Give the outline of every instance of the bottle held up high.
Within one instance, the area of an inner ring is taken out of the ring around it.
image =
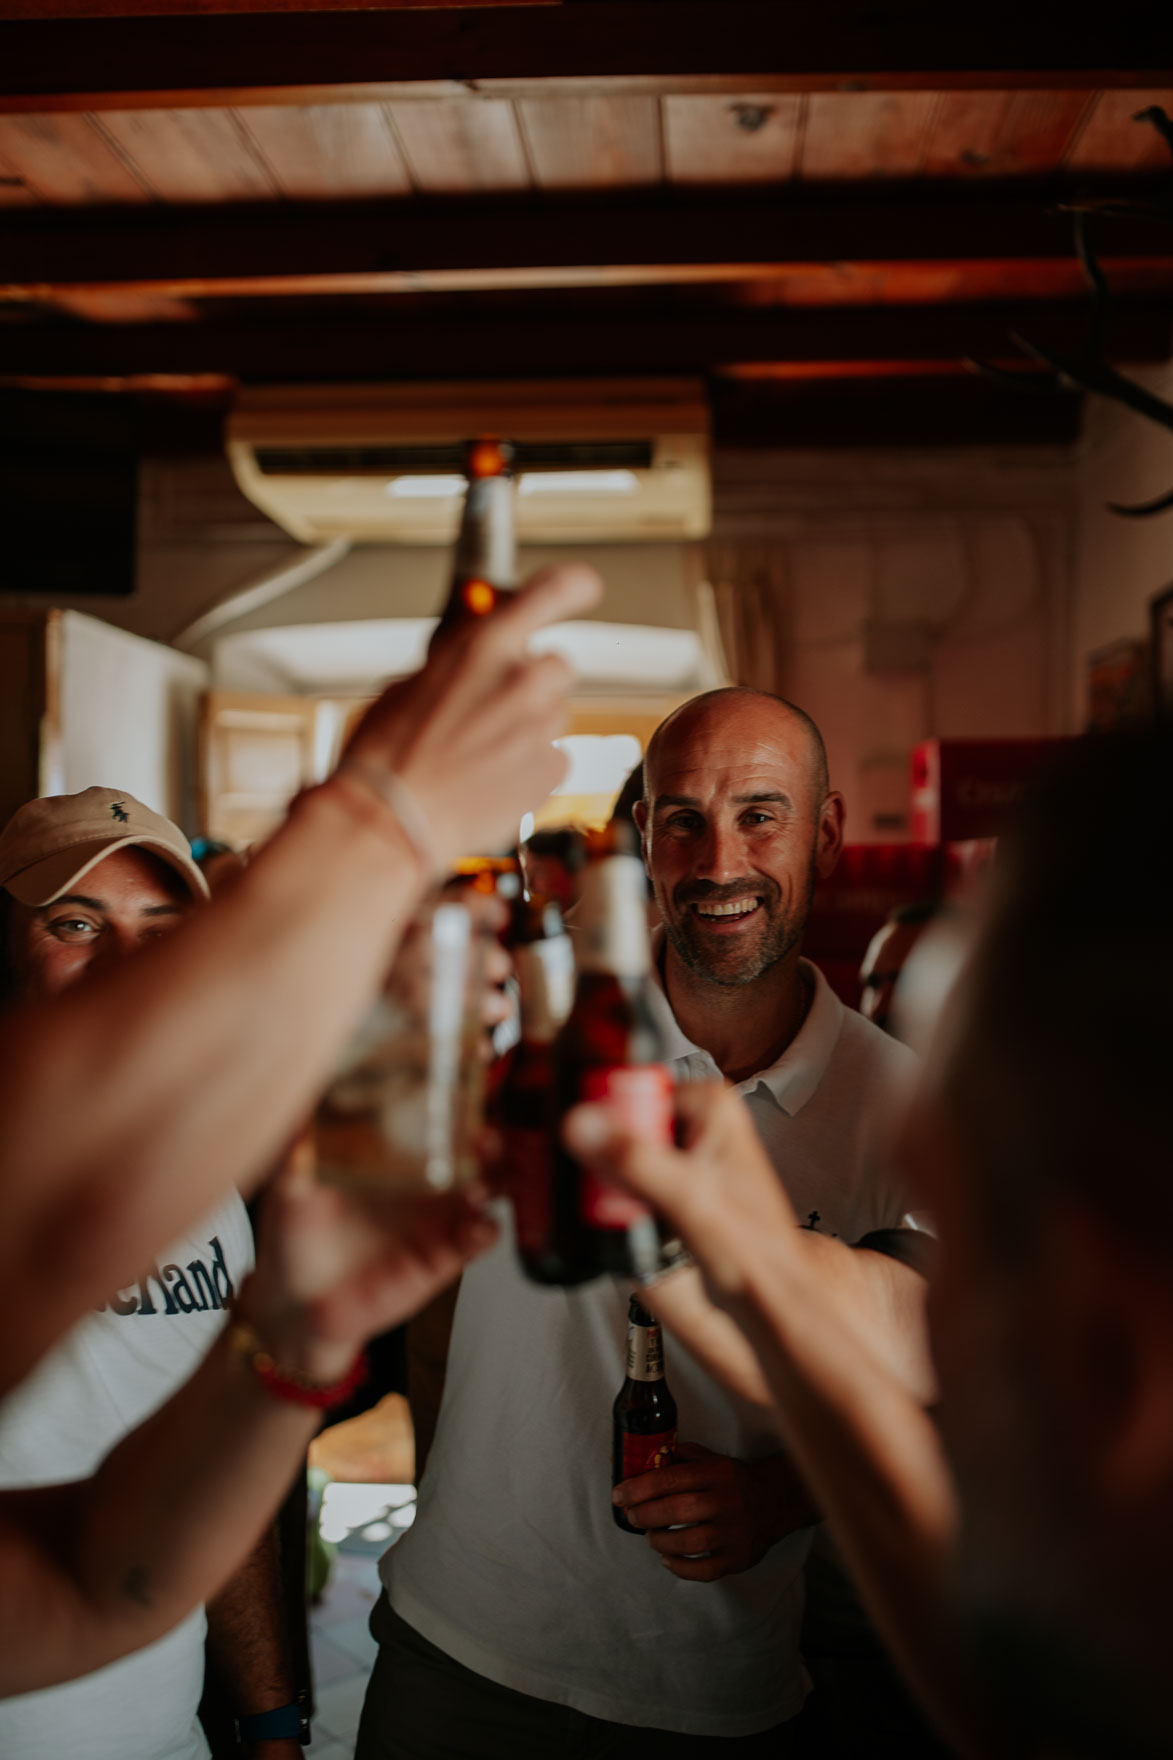
[[[677,1407],[666,1381],[661,1327],[634,1295],[629,1300],[629,1314],[626,1379],[613,1405],[612,1485],[666,1465],[674,1459],[677,1440]],[[615,1524],[629,1534],[645,1532],[632,1526],[621,1509],[613,1506]]]
[[[481,1017],[484,943],[469,911],[456,899],[437,892],[422,903],[383,991],[351,1039],[317,1108],[316,1123],[320,1175],[331,1182],[397,1191],[446,1190],[469,1182],[479,1171],[476,1146],[482,1118],[485,1066]],[[468,486],[453,567],[452,587],[436,633],[488,613],[515,584],[516,554],[511,447],[495,439],[472,441],[465,450]],[[471,855],[456,866],[480,890],[519,892],[518,866],[512,854]]]
[[[575,948],[578,971],[573,1008],[554,1045],[554,1109],[556,1125],[552,1170],[550,1240],[539,1264],[526,1262],[530,1276],[545,1282],[571,1286],[601,1275],[649,1276],[660,1267],[660,1244],[654,1216],[641,1202],[605,1184],[573,1158],[561,1140],[561,1121],[579,1102],[607,1100],[637,1135],[656,1142],[672,1141],[674,1084],[659,1026],[649,1000],[651,959],[647,926],[645,874],[632,827],[614,824],[587,837],[587,862],[576,924]]]
[[[487,616],[515,590],[517,567],[513,461],[514,449],[508,442],[488,437],[468,442],[464,453],[467,485],[453,561],[450,591],[430,644],[430,648],[463,623]],[[499,896],[511,899],[521,887],[509,885],[518,874],[515,848],[467,852],[455,865],[456,874],[480,883],[478,889],[498,891]]]
[[[487,616],[516,585],[516,531],[512,445],[489,437],[470,442],[466,448],[465,467],[468,482],[457,541],[449,596],[431,642],[467,619]]]

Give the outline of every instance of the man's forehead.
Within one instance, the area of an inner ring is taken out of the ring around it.
[[[194,902],[190,891],[178,873],[159,857],[144,848],[129,846],[112,852],[96,863],[76,884],[69,887],[66,897],[83,894],[100,902],[109,894],[112,901],[125,899],[128,893],[132,895],[134,903],[142,907],[167,904],[185,909]]]
[[[803,782],[807,765],[801,737],[789,738],[785,728],[748,736],[729,728],[715,729],[707,736],[700,732],[677,738],[671,729],[649,767],[649,784],[653,799],[661,794],[766,793],[782,788],[792,790]]]

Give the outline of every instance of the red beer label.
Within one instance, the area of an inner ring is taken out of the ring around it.
[[[607,1101],[632,1133],[646,1142],[670,1144],[673,1140],[674,1106],[674,1083],[670,1070],[663,1064],[589,1067],[582,1072],[580,1092],[583,1102]],[[651,1215],[644,1203],[598,1180],[591,1172],[584,1170],[581,1185],[581,1214],[583,1222],[595,1228],[620,1231]]]
[[[513,1203],[517,1246],[523,1251],[537,1253],[548,1247],[551,1221],[550,1148],[548,1136],[542,1131],[508,1128],[504,1131],[503,1156],[506,1173],[506,1190]]]
[[[677,1430],[673,1430],[647,1435],[637,1435],[624,1433],[622,1439],[622,1479],[628,1479],[648,1471],[657,1469],[673,1463],[677,1441]]]

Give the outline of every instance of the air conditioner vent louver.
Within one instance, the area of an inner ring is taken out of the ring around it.
[[[435,545],[452,543],[459,515],[459,484],[466,441],[479,435],[498,434],[516,447],[518,538],[524,544],[684,540],[706,537],[711,525],[708,412],[703,386],[691,380],[599,380],[575,381],[444,383],[403,385],[276,387],[244,391],[229,419],[226,452],[240,488],[255,504],[302,543],[323,543],[341,537],[360,542]]]
[[[324,446],[264,446],[253,449],[258,469],[266,476],[313,475],[376,475],[387,479],[397,475],[458,474],[463,470],[464,450],[462,443],[434,445]],[[516,473],[555,470],[651,469],[655,448],[651,439],[609,442],[573,441],[543,443],[519,441],[514,449]]]

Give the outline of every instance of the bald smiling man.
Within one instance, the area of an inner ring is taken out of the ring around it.
[[[371,1622],[381,1645],[357,1745],[360,1760],[557,1753],[621,1756],[712,1754],[714,1737],[732,1754],[783,1756],[796,1752],[807,1683],[798,1649],[804,1574],[816,1514],[755,1402],[729,1394],[680,1350],[667,1368],[678,1406],[682,1447],[676,1464],[625,1483],[625,1512],[644,1538],[624,1534],[610,1518],[607,1463],[611,1404],[625,1376],[627,1288],[614,1278],[555,1292],[525,1282],[506,1238],[465,1276],[457,1305],[444,1398],[414,1527],[382,1562],[386,1594]],[[738,688],[694,698],[659,728],[647,752],[645,798],[635,811],[665,931],[657,939],[657,1005],[677,1080],[722,1079],[740,1094],[803,1224],[810,1255],[897,1371],[924,1390],[923,1279],[898,1257],[908,1201],[886,1158],[887,1131],[912,1066],[912,1055],[844,1006],[799,951],[816,880],[831,873],[843,844],[843,799],[829,788],[822,739],[810,718],[782,700]]]

